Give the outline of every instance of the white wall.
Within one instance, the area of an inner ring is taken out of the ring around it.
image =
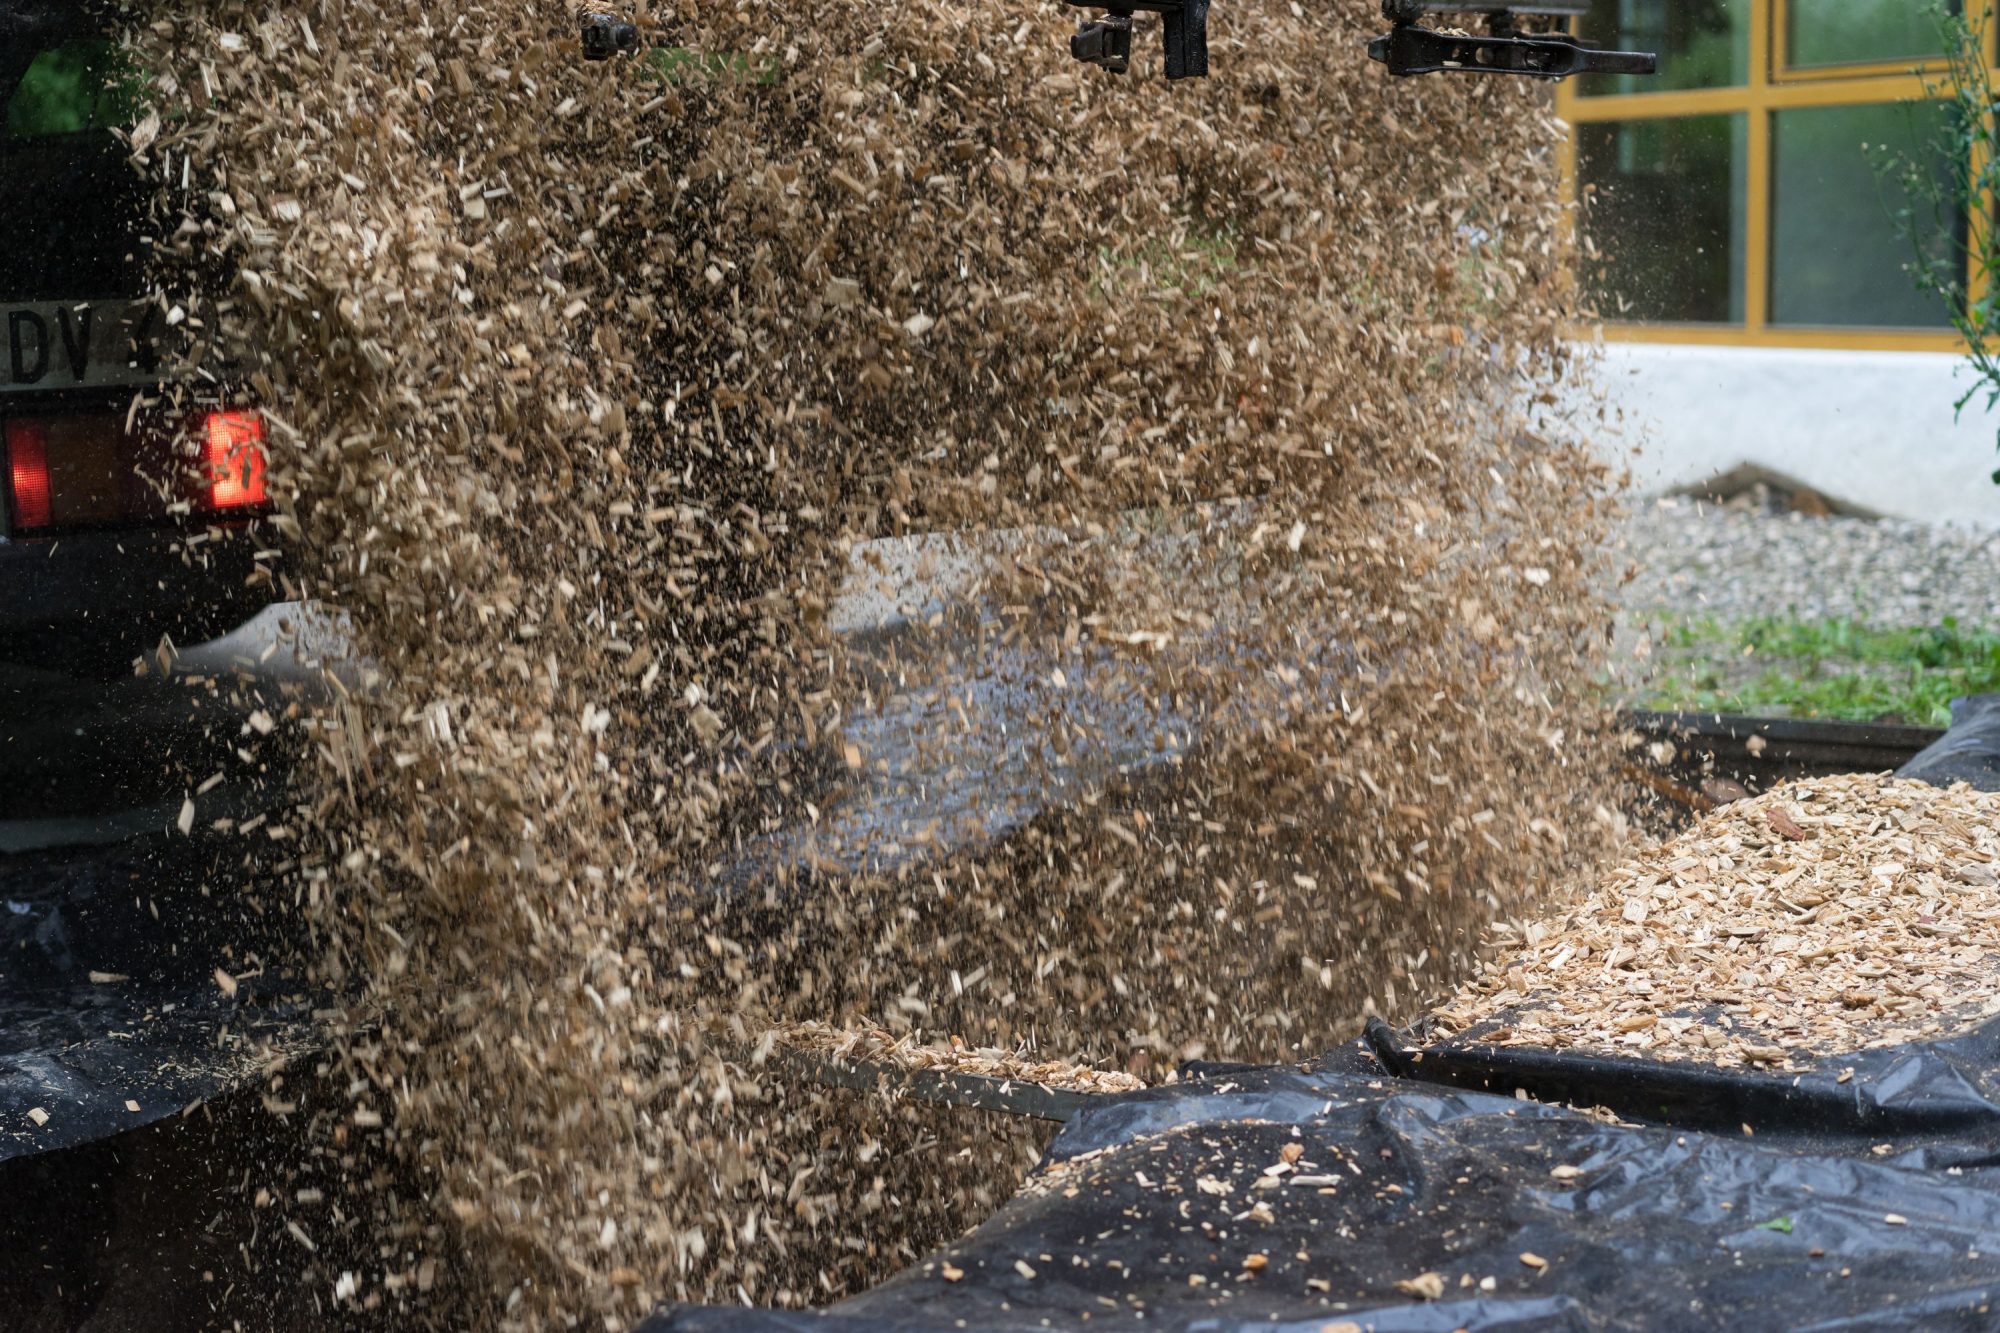
[[[2000,489],[1989,478],[2000,462],[1994,443],[2000,414],[1988,416],[1981,397],[1954,423],[1953,404],[1971,381],[1954,355],[1938,353],[1856,352],[1612,344],[1603,346],[1600,383],[1608,406],[1623,412],[1625,441],[1639,450],[1629,461],[1640,493],[1654,493],[1703,482],[1746,464],[1783,474],[1841,501],[1890,516],[2000,524]]]

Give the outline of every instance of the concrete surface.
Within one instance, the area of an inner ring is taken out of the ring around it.
[[[1607,448],[1622,460],[1636,447],[1630,463],[1640,495],[1695,486],[1747,464],[1803,483],[1835,500],[1886,516],[2000,526],[2000,488],[1989,479],[2000,462],[1995,446],[2000,414],[1987,415],[1982,395],[1955,421],[1954,402],[1973,382],[1958,356],[1943,353],[1851,352],[1619,343],[1603,346],[1599,385],[1605,405],[1623,418],[1623,440],[1608,439]]]

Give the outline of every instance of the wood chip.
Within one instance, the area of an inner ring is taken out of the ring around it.
[[[1533,926],[1533,935],[1496,955],[1475,982],[1436,1011],[1448,1031],[1504,1022],[1512,1042],[1741,1067],[1804,1068],[1796,1052],[1828,1055],[1965,1031],[2000,1011],[2000,888],[1961,870],[2000,862],[2000,797],[1959,785],[1945,790],[1879,775],[1843,775],[1790,783],[1715,811],[1672,839],[1610,868],[1590,893]],[[1728,1007],[1728,1028],[1713,1021],[1717,1005]]]
[[[1048,1057],[1028,1049],[973,1048],[954,1041],[923,1041],[909,1033],[899,1035],[877,1027],[839,1027],[813,1020],[775,1026],[768,1033],[778,1046],[828,1055],[839,1059],[918,1070],[977,1075],[1072,1091],[1104,1093],[1138,1090],[1146,1086],[1143,1080],[1122,1071],[1098,1069],[1078,1062]]]
[[[1773,807],[1766,810],[1766,817],[1771,826],[1783,837],[1793,840],[1804,840],[1807,835],[1805,830],[1782,809]]]
[[[324,963],[384,1020],[335,1039],[355,1092],[308,1117],[328,1161],[360,1162],[341,1213],[410,1227],[382,1261],[342,1231],[313,1294],[369,1305],[408,1254],[474,1247],[467,1270],[517,1273],[510,1323],[623,1326],[659,1296],[768,1305],[867,1286],[1014,1191],[1023,1129],[918,1147],[748,1058],[777,1024],[820,1023],[807,1039],[912,1067],[1124,1092],[1194,1056],[1276,1060],[1370,1004],[1386,1013],[1465,975],[1478,930],[1611,842],[1589,704],[1613,509],[1597,453],[1567,431],[1523,447],[1513,412],[1565,390],[1569,213],[1548,138],[1548,99],[1440,80],[1415,90],[1316,59],[1213,82],[1195,116],[1111,115],[1140,91],[1064,73],[1060,36],[943,7],[819,6],[633,6],[650,49],[635,66],[586,66],[556,6],[502,5],[416,35],[365,6],[152,5],[127,31],[151,113],[139,136],[161,207],[143,263],[177,328],[209,323],[194,295],[228,297],[241,373],[270,424],[272,594],[336,602],[368,667],[326,706],[273,693],[236,751],[252,776],[278,737],[300,741],[297,795],[226,830],[299,848],[261,889]],[[857,550],[923,532],[964,550],[980,589],[891,599],[915,633],[865,645],[833,623]],[[970,854],[901,855],[1017,805],[1017,793],[920,781],[923,825],[836,825],[911,770],[901,703],[935,692],[910,746],[1021,773],[1024,822]],[[1375,7],[1242,6],[1229,35],[1249,51],[1357,50]],[[1158,788],[1091,765],[1146,735],[1147,764],[1198,742],[1203,773]],[[1163,1187],[1242,1210],[1242,1178],[1220,1163],[1204,1178],[1155,1166]],[[989,683],[1048,710],[1000,721],[980,703]],[[179,827],[224,833],[224,802],[196,795]],[[1428,123],[1479,123],[1482,134],[1405,135],[1418,99]],[[1045,634],[1055,650],[1008,682],[1008,654]],[[1331,168],[1374,187],[1320,206]],[[415,1112],[390,1135],[361,1100]],[[1521,349],[1502,376],[1480,369],[1491,347]],[[1648,932],[1680,906],[1643,897]],[[1620,978],[1652,966],[1636,938]]]

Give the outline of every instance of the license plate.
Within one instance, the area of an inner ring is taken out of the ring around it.
[[[167,319],[154,304],[118,301],[11,304],[0,306],[0,393],[43,392],[53,390],[152,386],[159,382],[175,344],[186,342],[184,337],[172,338]]]

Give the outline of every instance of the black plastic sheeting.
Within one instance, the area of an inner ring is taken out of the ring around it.
[[[203,795],[194,838],[176,832],[180,802],[97,820],[35,818],[0,820],[0,1161],[106,1138],[259,1082],[277,1060],[318,1046],[309,1003],[291,979],[231,962],[232,956],[296,956],[269,937],[297,926],[256,910],[288,891],[252,884],[241,839],[205,831],[222,815],[241,821],[272,804],[275,793],[224,787]],[[1166,779],[1211,719],[1115,681],[1113,657],[1075,645],[1050,654],[1038,646],[995,645],[997,610],[988,622],[928,640],[929,650],[950,646],[964,669],[921,673],[903,665],[914,630],[902,622],[850,632],[855,659],[873,679],[872,705],[846,716],[841,740],[869,758],[857,772],[834,762],[822,782],[718,867],[702,891],[744,899],[753,913],[770,887],[810,885],[812,875],[892,874],[1005,840],[1047,813],[1114,784]],[[65,782],[101,786],[111,750],[133,754],[146,774],[189,718],[181,695],[81,688],[48,716],[67,733],[86,720],[93,739]],[[235,995],[223,996],[213,975],[218,964],[239,977]],[[19,759],[25,764],[59,748],[53,732]],[[1320,664],[1331,681],[1343,650],[1326,648]],[[56,811],[78,799],[69,788],[49,794]],[[1060,714],[1066,743],[1056,745],[1047,719]],[[50,775],[37,768],[31,789],[50,785]]]
[[[1993,1329],[2000,1315],[2000,1104],[1993,1099],[2000,1029],[1955,1041],[1858,1055],[1805,1076],[1707,1072],[1680,1116],[1657,1113],[1652,1065],[1460,1048],[1449,1065],[1401,1051],[1384,1029],[1310,1067],[1242,1070],[1103,1100],[1066,1124],[1029,1187],[965,1240],[824,1315],[714,1308],[674,1310],[645,1325],[646,1333],[824,1328],[1097,1328],[1445,1330],[1726,1328]],[[1396,1286],[1441,1280],[1437,1300]],[[1432,1072],[1493,1091],[1432,1083]]]
[[[320,1045],[308,1002],[293,979],[231,963],[237,992],[223,996],[214,969],[287,927],[256,911],[288,891],[251,884],[241,842],[197,829],[192,839],[175,831],[177,797],[142,835],[51,847],[88,820],[17,820],[0,823],[0,1161],[107,1138],[260,1082],[276,1062]],[[716,873],[707,892],[747,894],[805,873],[891,873],[1005,839],[1050,810],[1116,782],[1144,780],[1172,770],[1203,719],[1175,712],[1161,700],[1108,688],[1058,691],[1051,674],[1085,685],[1116,664],[1078,648],[1056,658],[1011,648],[983,653],[977,668],[942,685],[897,686],[887,665],[875,707],[848,715],[842,737],[870,757],[864,772],[838,772],[819,790],[814,820],[798,814],[751,841]],[[200,819],[242,818],[272,798],[225,788],[202,797]],[[1058,707],[1082,739],[1055,752],[1042,719]],[[967,715],[980,723],[949,747],[933,742]],[[877,651],[893,659],[894,639]]]
[[[246,893],[210,891],[210,884],[233,889],[240,872],[223,848],[169,832],[97,846],[0,856],[0,1161],[71,1147],[145,1126],[229,1090],[259,1083],[271,1064],[308,1048],[312,1036],[309,1009],[286,978],[234,963],[242,976],[233,995],[224,995],[215,976],[216,964],[232,957],[224,946],[250,934],[239,921]]]
[[[1952,724],[1944,735],[1897,771],[1898,776],[1922,780],[1944,787],[1961,780],[1987,791],[2000,790],[2000,695],[1987,694],[1954,700],[1951,705]]]
[[[2000,1021],[1956,1038],[1824,1058],[1804,1072],[1770,1073],[1480,1044],[1479,1028],[1436,1046],[1414,1046],[1378,1023],[1363,1038],[1305,1067],[1191,1069],[1181,1084],[1094,1100],[1072,1115],[1023,1191],[967,1237],[866,1293],[818,1313],[689,1306],[656,1314],[643,1333],[718,1333],[818,1329],[1275,1329],[1319,1333],[1670,1329],[1924,1330],[2000,1328]],[[1905,776],[2000,789],[2000,701],[1987,697],[1954,705],[1954,731],[1902,770]]]

